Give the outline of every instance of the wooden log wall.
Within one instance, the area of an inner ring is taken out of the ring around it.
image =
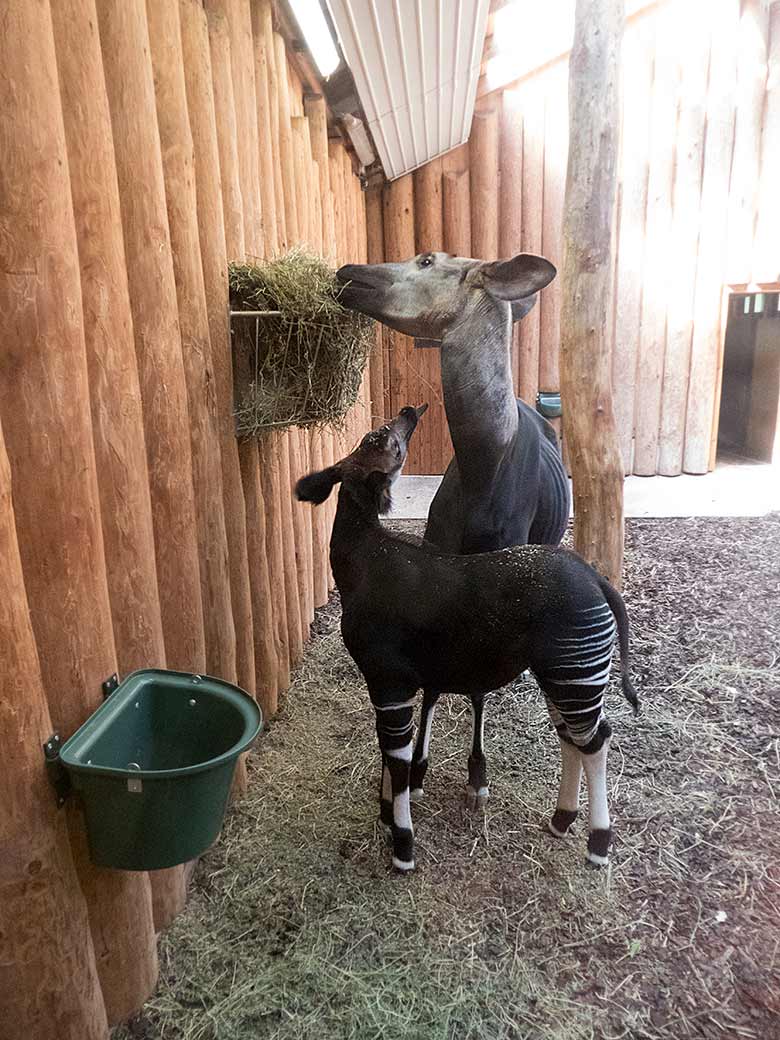
[[[646,7],[627,20],[622,51],[622,115],[614,295],[610,320],[611,360],[615,415],[626,474],[705,473],[713,464],[723,338],[723,293],[730,288],[775,286],[780,278],[772,229],[777,223],[777,76],[772,74],[780,47],[780,3],[766,0],[728,0],[704,6],[694,0],[666,0]],[[384,187],[383,228],[374,209],[373,223],[383,231],[385,259],[403,259],[420,251],[440,248],[488,259],[524,251],[541,252],[560,268],[563,190],[568,152],[568,54],[514,83],[478,98],[469,144]],[[425,389],[434,407],[426,418],[427,436],[412,446],[407,473],[442,473],[451,455],[433,351],[415,350],[409,339],[385,332],[385,394],[392,410],[415,401]],[[559,391],[560,285],[556,279],[513,333],[513,367],[518,395],[533,404],[538,390]],[[470,195],[470,231],[467,236],[459,209]]]
[[[304,648],[315,607],[325,602],[332,584],[327,558],[333,503],[316,511],[292,500],[293,483],[310,467],[332,464],[370,427],[370,373],[342,430],[287,431],[241,443],[236,439],[227,282],[228,261],[270,257],[303,243],[336,264],[368,257],[365,199],[341,137],[333,136],[324,98],[305,95],[267,0],[31,0],[10,5],[0,43],[0,100],[4,160],[0,167],[0,325],[4,378],[0,383],[0,556],[7,587],[0,613],[0,720],[10,739],[12,786],[4,791],[0,813],[5,851],[0,876],[0,957],[3,961],[0,1036],[105,1040],[109,1025],[127,1018],[147,997],[158,979],[155,932],[168,925],[187,900],[183,867],[147,874],[96,869],[89,861],[82,817],[74,802],[59,812],[46,779],[40,745],[56,728],[66,740],[99,704],[103,679],[146,666],[206,671],[240,683],[272,715]],[[239,791],[247,779],[243,762],[236,776]]]

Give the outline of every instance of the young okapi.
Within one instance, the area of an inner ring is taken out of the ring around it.
[[[341,484],[329,556],[342,601],[342,634],[346,646],[365,679],[375,712],[382,763],[379,816],[392,833],[394,868],[405,872],[415,867],[409,784],[420,787],[427,763],[430,715],[422,726],[413,755],[413,704],[419,688],[436,699],[442,692],[460,693],[477,701],[530,668],[545,695],[548,711],[561,741],[562,773],[556,809],[549,822],[550,832],[562,838],[577,816],[581,776],[584,767],[589,801],[588,861],[597,865],[606,864],[611,835],[606,786],[606,759],[611,730],[602,709],[616,633],[620,641],[623,694],[636,710],[639,702],[628,678],[628,620],[621,595],[576,553],[556,547],[526,546],[470,556],[446,555],[391,534],[381,525],[377,514],[389,511],[391,485],[401,470],[423,407],[405,408],[388,425],[366,435],[356,450],[335,465],[301,478],[295,487],[299,500],[324,503],[336,482]],[[485,759],[482,751],[480,713],[475,711],[474,744],[469,761],[469,784],[476,800],[485,784]]]

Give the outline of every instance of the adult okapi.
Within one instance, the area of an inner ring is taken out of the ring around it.
[[[509,260],[487,262],[429,251],[403,262],[344,266],[337,272],[343,305],[372,317],[401,333],[440,344],[444,404],[455,453],[430,508],[423,541],[440,551],[455,554],[476,554],[529,543],[558,546],[566,528],[570,502],[568,482],[554,429],[532,408],[514,396],[510,355],[512,326],[535,306],[536,294],[555,278],[556,267],[542,256],[520,254]],[[468,800],[473,807],[483,804],[489,794],[482,742],[484,697],[474,696],[474,744],[469,766]],[[427,764],[432,715],[439,693],[425,691],[412,769],[413,797],[420,797]]]

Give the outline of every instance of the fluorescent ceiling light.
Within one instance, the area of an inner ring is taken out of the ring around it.
[[[318,0],[290,0],[290,5],[322,78],[326,78],[339,66],[340,58],[331,33]]]

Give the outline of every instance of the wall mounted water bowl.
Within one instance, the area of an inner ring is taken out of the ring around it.
[[[91,860],[98,865],[127,870],[163,869],[194,859],[214,842],[222,825],[238,756],[252,745],[262,729],[262,714],[256,702],[238,687],[216,678],[164,670],[140,670],[129,675],[61,748],[59,759],[84,805]]]

